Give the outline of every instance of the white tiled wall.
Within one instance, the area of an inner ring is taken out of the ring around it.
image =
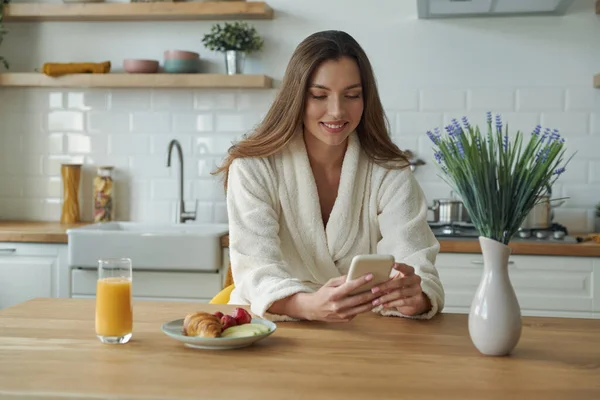
[[[266,48],[259,58],[250,61],[249,68],[280,80],[294,46],[313,30],[344,29],[357,38],[372,60],[395,142],[429,162],[415,172],[429,199],[449,196],[449,188],[437,175],[426,130],[445,124],[452,118],[466,115],[473,123],[482,123],[488,110],[500,113],[513,132],[516,128],[528,132],[537,124],[560,130],[567,139],[568,150],[578,152],[554,189],[555,197],[569,196],[564,205],[556,209],[555,220],[578,232],[593,229],[593,205],[600,201],[600,90],[591,88],[592,74],[600,72],[600,52],[593,51],[600,28],[589,1],[577,0],[567,17],[500,18],[423,21],[415,19],[415,5],[410,1],[379,0],[377,8],[362,0],[350,6],[344,0],[291,2],[284,0],[270,0],[276,12],[275,20],[254,22],[266,39]],[[227,218],[221,182],[209,175],[233,141],[252,128],[267,110],[276,90],[96,89],[67,90],[34,88],[30,89],[0,89],[0,219],[59,220],[61,204],[60,163],[78,161],[86,163],[81,187],[83,219],[91,219],[91,181],[96,164],[117,166],[117,217],[122,220],[171,221],[175,219],[179,162],[167,169],[165,152],[170,139],[179,139],[184,151],[185,200],[189,209],[198,199],[198,222],[225,222]],[[103,29],[102,24],[91,26],[45,24],[43,28],[29,25],[9,27],[18,39],[8,37],[0,51],[13,61],[13,70],[27,70],[57,54],[72,61],[91,56],[86,46],[69,54],[61,40],[74,30],[91,41]],[[158,59],[165,46],[200,50],[213,72],[221,67],[219,56],[197,48],[201,33],[209,29],[211,22],[177,25],[183,36],[174,32],[175,23],[136,26],[136,38],[157,30],[171,39],[170,44],[142,41],[140,54]],[[123,34],[113,47],[103,49],[97,57],[119,61],[132,55],[132,27],[110,24]],[[18,43],[36,40],[33,52],[27,60],[17,51]],[[40,28],[37,39],[25,33]],[[347,10],[346,19],[341,19],[340,10]],[[187,37],[193,31],[194,43]]]

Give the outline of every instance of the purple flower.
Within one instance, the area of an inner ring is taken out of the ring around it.
[[[564,171],[565,173],[565,169],[566,168],[562,167],[557,169],[553,172],[553,175],[559,175],[563,173]]]
[[[496,114],[495,121],[497,130],[500,131],[502,130],[502,125],[501,116],[498,114]]]
[[[460,139],[457,142],[458,152],[462,159],[463,158],[465,157],[464,148],[462,143]]]
[[[545,162],[549,154],[550,150],[550,146],[546,146],[545,150],[542,156],[542,162]]]
[[[466,116],[463,116],[461,120],[462,120],[464,128],[468,130],[470,129],[470,124]]]
[[[557,129],[553,129],[551,134],[550,135],[548,142],[549,143],[553,142],[552,141],[560,139],[560,136]]]
[[[456,119],[452,119],[452,123],[454,130],[455,135],[458,135],[462,134],[462,129],[459,123]]]
[[[490,124],[491,124],[492,120],[492,113],[488,111],[489,112],[486,112],[487,123]]]
[[[539,136],[541,130],[541,126],[539,125],[537,125],[534,130],[533,129],[532,135]]]
[[[434,144],[438,145],[439,143],[439,138],[435,136],[434,135],[431,131],[428,131],[426,132],[428,136]]]
[[[503,143],[504,151],[507,151],[508,149],[508,135],[505,135],[503,138]]]
[[[440,151],[438,151],[434,153],[434,156],[436,160],[439,164],[441,164],[443,159],[444,159],[443,153]]]

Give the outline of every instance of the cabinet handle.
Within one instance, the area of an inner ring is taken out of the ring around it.
[[[481,265],[482,265],[485,263],[481,260],[472,260],[471,263]],[[510,264],[514,264],[514,261],[509,260],[508,262],[509,266]]]
[[[15,248],[0,248],[0,252],[5,253],[15,253],[17,249]]]

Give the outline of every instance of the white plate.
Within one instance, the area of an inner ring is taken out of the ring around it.
[[[200,349],[219,350],[235,349],[249,346],[271,335],[276,329],[276,324],[270,321],[258,318],[252,318],[251,322],[264,325],[270,328],[268,332],[260,335],[244,337],[228,337],[206,338],[202,337],[186,336],[182,334],[183,324],[184,319],[178,319],[165,323],[161,326],[161,330],[168,336],[181,342],[188,347]]]

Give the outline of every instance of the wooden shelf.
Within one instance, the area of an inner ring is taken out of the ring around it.
[[[79,3],[75,4],[49,3],[12,3],[5,6],[4,15],[4,22],[49,21],[70,21],[74,22],[87,21],[147,21],[200,20],[244,20],[273,19],[273,11],[265,2],[251,1],[223,1],[221,2],[160,2],[138,3]]]
[[[600,88],[600,74],[596,74],[594,77],[593,82],[594,88]]]
[[[51,77],[41,73],[0,73],[0,87],[83,87],[106,88],[254,88],[259,89],[272,87],[272,79],[264,75],[246,75],[242,74],[236,75],[208,74],[199,73],[193,74],[171,74],[167,73],[147,74],[114,73],[100,74],[75,74]]]

